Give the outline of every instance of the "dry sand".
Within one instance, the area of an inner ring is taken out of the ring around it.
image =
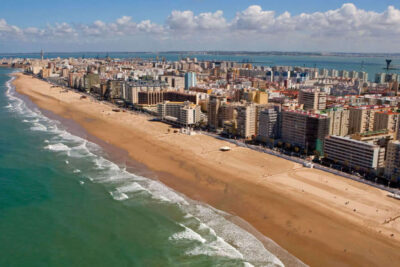
[[[400,265],[400,201],[388,197],[386,192],[363,184],[317,170],[305,168],[298,164],[266,154],[235,146],[229,143],[203,135],[190,136],[167,131],[171,127],[159,122],[150,122],[147,116],[121,112],[113,112],[111,106],[93,101],[89,98],[81,100],[79,94],[74,92],[62,93],[60,88],[51,88],[49,84],[26,75],[17,74],[18,78],[14,82],[18,92],[26,95],[41,108],[77,122],[89,133],[112,145],[127,151],[132,159],[141,163],[157,173],[159,178],[163,183],[193,199],[201,201],[240,217],[247,221],[260,232],[274,241],[304,262],[312,266],[389,266]],[[219,148],[225,144],[234,148],[229,152],[220,152]]]

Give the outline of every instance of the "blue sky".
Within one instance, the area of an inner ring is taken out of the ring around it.
[[[1,0],[0,9],[0,52],[18,52],[31,51],[40,47],[53,51],[70,51],[91,50],[95,51],[116,50],[134,51],[153,50],[250,50],[324,51],[399,52],[396,45],[390,43],[398,42],[400,25],[400,2],[389,0],[359,0],[349,1],[327,0],[282,0],[278,1],[268,0],[249,1],[243,0],[179,0],[175,1],[163,0],[112,0],[36,0]],[[303,12],[307,16],[298,16]],[[319,11],[322,15],[314,14]]]
[[[191,10],[197,13],[223,10],[226,18],[233,18],[236,12],[243,10],[251,5],[260,5],[263,9],[276,11],[278,14],[287,11],[294,15],[304,12],[308,13],[320,11],[325,11],[338,8],[344,4],[350,2],[363,9],[382,12],[390,5],[400,8],[400,1],[396,0],[363,0],[349,1],[327,0],[278,0],[280,1],[268,0],[251,1],[243,0],[112,0],[35,0],[1,0],[0,17],[5,19],[11,24],[25,27],[32,26],[40,27],[50,23],[58,22],[79,23],[89,23],[95,20],[100,19],[106,22],[110,22],[124,15],[131,16],[136,20],[142,20],[149,19],[158,23],[163,23],[172,10]]]

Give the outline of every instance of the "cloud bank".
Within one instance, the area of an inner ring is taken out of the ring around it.
[[[324,12],[304,13],[293,16],[288,12],[278,14],[270,10],[263,10],[259,5],[253,5],[242,11],[237,12],[233,19],[227,20],[224,16],[223,11],[209,12],[197,14],[189,10],[184,11],[174,10],[166,19],[164,24],[158,24],[148,20],[136,22],[129,16],[123,16],[110,23],[97,20],[90,24],[80,24],[58,23],[41,28],[33,27],[21,28],[15,25],[8,24],[5,20],[0,18],[0,37],[3,47],[7,47],[7,43],[18,43],[20,47],[26,47],[30,44],[45,45],[56,51],[59,44],[72,50],[82,48],[92,48],[97,51],[117,43],[116,49],[121,49],[133,51],[138,50],[267,50],[325,51],[398,52],[397,44],[400,40],[400,10],[390,5],[384,12],[367,11],[357,8],[354,4],[348,3],[337,9]]]

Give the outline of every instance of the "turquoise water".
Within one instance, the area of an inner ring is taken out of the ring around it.
[[[185,198],[160,183],[134,173],[127,172],[125,168],[106,159],[107,155],[99,146],[67,132],[61,123],[47,118],[38,110],[20,99],[10,84],[9,69],[0,69],[0,266],[270,266],[281,265],[280,261],[265,249],[257,239],[226,219],[223,213]]]
[[[174,61],[187,56],[192,57],[196,57],[200,60],[226,60],[240,62],[246,61],[255,62],[255,65],[276,66],[297,66],[312,67],[332,69],[352,71],[366,71],[369,75],[369,80],[373,81],[376,73],[387,72],[383,69],[386,67],[385,57],[375,56],[365,56],[361,57],[347,56],[312,56],[300,55],[302,56],[282,55],[256,56],[252,55],[200,55],[165,53],[127,53],[119,52],[107,53],[84,52],[80,53],[46,53],[45,56],[49,58],[54,58],[58,57],[62,58],[79,57],[93,58],[97,56],[104,57],[109,56],[113,58],[130,58],[135,57],[155,59],[156,56],[167,58],[165,59]],[[0,58],[7,57],[32,58],[39,58],[41,53],[27,53],[25,54],[0,54]],[[392,66],[400,69],[400,57],[392,56]],[[400,74],[400,70],[391,70],[391,72]]]

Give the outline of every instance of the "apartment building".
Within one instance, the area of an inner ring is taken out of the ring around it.
[[[176,76],[164,75],[162,76],[160,76],[160,80],[167,83],[168,84],[170,89],[184,89],[185,87],[185,78],[180,76]]]
[[[400,181],[400,142],[398,141],[393,141],[395,142],[390,142],[387,147],[385,172],[384,173],[386,177],[393,181]]]
[[[157,106],[158,117],[162,120],[177,124],[181,126],[192,126],[199,122],[201,118],[200,106],[194,104],[188,101],[184,102],[176,102],[164,101],[163,103],[159,103]]]
[[[373,170],[375,173],[384,167],[385,152],[385,148],[375,144],[352,139],[348,137],[330,136],[325,139],[324,149],[325,157],[329,159],[340,163],[349,166],[349,167],[367,171]]]
[[[275,139],[279,139],[281,135],[281,113],[280,106],[276,106],[274,107],[268,108],[259,112],[259,114],[258,139],[263,142],[268,142],[270,138]]]
[[[325,137],[329,135],[329,125],[330,119],[327,115],[315,114],[303,111],[293,110],[282,111],[282,140],[286,143],[305,149],[310,153],[316,150],[322,155],[323,153],[323,145]]]
[[[220,108],[223,103],[226,103],[226,97],[219,96],[215,95],[211,95],[209,99],[208,106],[208,126],[213,129],[217,129],[221,127],[222,127],[222,121],[221,123],[219,112],[220,114]]]
[[[318,90],[311,89],[307,89],[305,90],[300,90],[299,93],[298,99],[299,105],[303,105],[303,109],[306,110],[322,110],[326,109],[326,94],[325,92],[321,92]]]
[[[248,105],[241,106],[237,106],[236,108],[237,114],[237,134],[241,137],[246,139],[250,139],[255,136],[256,136],[256,105],[252,104],[248,104]]]
[[[381,106],[358,106],[356,107],[350,107],[349,120],[349,134],[358,133],[362,133],[374,130],[375,118],[375,113],[381,111],[389,111],[391,107]]]
[[[156,105],[163,102],[164,101],[179,102],[183,102],[188,101],[193,103],[197,105],[198,103],[198,95],[196,94],[183,93],[175,91],[140,91],[142,92],[138,92],[138,102],[136,102],[140,105]]]
[[[347,109],[343,108],[339,107],[341,108],[334,108],[326,110],[325,111],[325,112],[330,119],[329,130],[329,135],[341,136],[345,136],[348,135],[349,129],[349,117],[350,111]]]
[[[391,132],[397,132],[399,125],[399,123],[400,113],[398,113],[390,111],[387,111],[383,112],[377,112],[375,113],[374,124],[374,131],[382,130],[387,129]]]

